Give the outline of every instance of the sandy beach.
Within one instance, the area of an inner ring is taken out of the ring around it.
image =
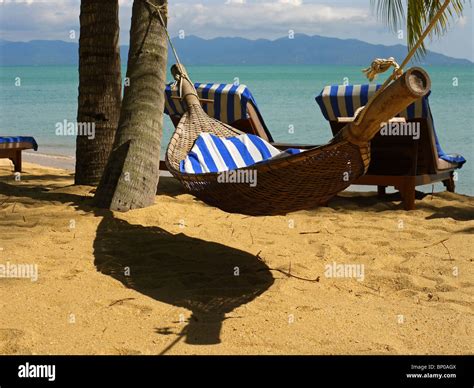
[[[23,264],[36,266],[39,279],[0,277],[0,354],[383,354],[472,354],[474,349],[474,276],[473,263],[474,241],[474,198],[445,192],[426,196],[416,201],[417,210],[405,213],[396,194],[380,202],[373,193],[343,193],[326,207],[274,217],[252,217],[227,213],[208,206],[183,192],[179,184],[171,178],[161,178],[155,206],[123,214],[94,209],[90,205],[93,187],[73,186],[72,172],[25,163],[21,181],[15,181],[10,164],[3,159],[0,163],[0,266]],[[353,265],[361,271],[339,278],[338,265]]]

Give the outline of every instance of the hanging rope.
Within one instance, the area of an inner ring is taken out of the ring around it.
[[[407,65],[421,45],[445,11],[450,4],[450,0],[446,0],[428,25],[425,29],[423,33],[419,38],[417,42],[411,49],[400,66],[398,68],[394,65],[395,69],[389,78],[384,82],[382,86],[371,98],[367,104],[356,116],[354,123],[355,125],[359,125],[368,108],[378,95],[394,80],[399,78],[403,73],[403,68]],[[395,65],[396,63],[392,56],[390,59],[376,59],[369,68],[363,70],[363,72],[367,74],[369,80],[374,79],[376,75],[389,69],[391,67],[385,65],[392,60]],[[377,61],[381,61],[379,66]],[[369,75],[374,77],[371,79],[369,77]]]
[[[143,0],[149,7],[154,9],[154,11],[152,15],[157,16],[160,21],[160,22],[163,27],[174,56],[178,65],[181,65],[177,52],[174,46],[168,30],[165,23],[162,15],[162,11],[166,11],[168,6],[164,5],[158,6],[154,4],[147,0]]]
[[[183,70],[177,51],[173,43],[162,14],[162,12],[166,12],[168,6],[164,5],[159,6],[154,4],[147,0],[141,0],[154,10],[153,11],[152,16],[157,16],[164,30],[176,61],[176,64],[179,66],[180,70]],[[186,73],[181,73],[179,80],[176,80],[174,84],[178,86],[178,95],[182,100],[184,97],[182,94],[182,83],[183,79],[187,79],[191,84],[192,82]]]

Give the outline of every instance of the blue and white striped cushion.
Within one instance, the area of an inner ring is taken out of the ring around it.
[[[206,83],[195,83],[196,90],[200,98],[213,100],[214,101],[203,105],[204,111],[211,117],[228,124],[231,124],[239,120],[248,118],[247,105],[250,102],[254,107],[258,114],[260,114],[255,100],[252,94],[246,85],[234,84]],[[168,115],[181,117],[186,110],[184,101],[172,97],[178,97],[178,91],[174,84],[168,84],[165,90],[165,113]]]
[[[14,148],[21,143],[30,143],[32,148],[36,151],[37,151],[38,147],[38,145],[36,141],[33,137],[23,136],[14,136],[16,137],[8,136],[0,136],[0,148]]]
[[[367,104],[368,101],[381,86],[374,84],[367,84],[363,85],[336,85],[326,86],[316,98],[318,104],[324,117],[329,121],[334,121],[341,117],[353,117],[356,110],[361,107]],[[428,95],[416,101],[396,116],[407,118],[405,119],[428,118]]]
[[[302,150],[294,149],[289,149],[283,152],[277,149],[267,142],[257,136],[244,134],[238,136],[225,138],[219,137],[209,133],[200,134],[188,155],[180,164],[180,171],[184,173],[197,174],[222,172],[250,166],[260,162],[274,158],[283,157],[302,152]]]

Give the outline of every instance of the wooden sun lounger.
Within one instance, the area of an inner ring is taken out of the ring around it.
[[[240,130],[248,134],[252,134],[258,136],[267,141],[276,148],[281,150],[285,150],[289,148],[310,149],[315,147],[315,145],[301,144],[296,144],[278,143],[274,141],[270,133],[254,108],[252,104],[248,103],[247,106],[248,117],[231,123],[232,127]],[[179,123],[181,116],[171,116],[170,118],[175,128]],[[165,161],[160,161],[160,171],[168,171]]]
[[[412,136],[383,136],[379,133],[373,140],[371,144],[371,162],[367,173],[356,181],[355,185],[374,185],[378,187],[378,196],[383,197],[386,193],[386,187],[392,186],[399,191],[402,197],[405,210],[413,210],[415,206],[415,195],[417,186],[442,182],[448,191],[455,192],[454,172],[458,164],[445,161],[438,157],[434,132],[426,119],[414,119],[406,121],[420,124],[420,137],[415,141]],[[329,121],[334,136],[348,121],[343,120]]]
[[[454,191],[455,187],[454,176],[455,170],[461,167],[466,160],[460,156],[448,158],[437,143],[434,123],[429,104],[429,94],[413,103],[391,120],[405,123],[402,127],[407,128],[407,135],[385,133],[379,132],[371,142],[371,160],[369,168],[366,174],[352,184],[359,185],[374,185],[378,187],[378,193],[381,198],[385,195],[386,187],[392,186],[400,192],[405,210],[412,210],[415,206],[416,186],[443,182],[448,191]],[[333,135],[337,134],[348,122],[352,121],[357,109],[365,105],[379,86],[374,83],[364,85],[334,85],[326,86],[316,98],[318,104],[322,114],[329,122]],[[419,136],[414,140],[413,129],[419,126]],[[460,163],[449,162],[443,159],[452,159]]]
[[[247,103],[247,108],[248,118],[238,120],[231,123],[232,127],[233,127],[242,131],[249,134],[254,134],[271,143],[273,143],[273,139],[270,133],[260,118],[257,112],[254,107],[251,103]],[[181,116],[174,115],[169,117],[175,127],[180,123]],[[203,102],[204,105],[209,102]]]
[[[37,149],[37,144],[30,141],[20,141],[18,142],[4,143],[0,143],[0,159],[4,158],[8,158],[12,161],[14,168],[14,172],[22,172],[22,151],[32,149]]]

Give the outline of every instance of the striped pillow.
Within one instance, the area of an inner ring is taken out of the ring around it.
[[[201,133],[185,159],[180,164],[180,171],[184,173],[197,174],[222,172],[250,166],[257,163],[274,158],[283,157],[302,152],[302,150],[294,149],[289,149],[282,152],[258,136],[245,134],[233,137],[224,138],[208,133]]]

